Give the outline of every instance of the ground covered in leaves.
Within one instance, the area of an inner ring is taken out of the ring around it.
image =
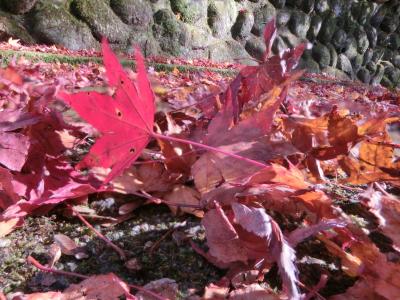
[[[400,239],[399,162],[400,97],[398,92],[320,76],[305,76],[296,66],[306,46],[301,44],[274,57],[269,54],[276,32],[276,26],[272,20],[265,28],[266,53],[257,66],[242,66],[235,76],[207,70],[187,71],[176,68],[166,72],[147,67],[140,53],[135,54],[136,70],[124,69],[106,41],[101,44],[104,66],[94,62],[77,65],[31,61],[23,56],[9,60],[10,65],[0,70],[0,131],[1,137],[0,164],[0,236],[2,297],[13,299],[181,299],[334,299],[394,299],[400,292],[398,280]],[[91,58],[93,53],[80,53]]]
[[[128,251],[128,262],[122,261],[115,252],[110,249],[88,228],[74,218],[65,216],[61,211],[45,216],[31,217],[27,218],[23,227],[0,239],[0,283],[5,294],[30,293],[40,291],[53,291],[66,289],[71,283],[77,283],[79,279],[72,277],[42,273],[38,273],[35,268],[26,262],[26,257],[31,254],[45,264],[53,258],[49,253],[52,245],[57,242],[56,235],[62,234],[71,238],[85,255],[81,258],[70,255],[63,256],[57,263],[58,269],[92,275],[114,272],[125,281],[141,285],[162,278],[170,278],[176,281],[179,287],[179,299],[194,295],[202,295],[206,285],[219,279],[225,272],[214,266],[194,251],[188,242],[190,238],[204,246],[205,240],[205,233],[199,219],[191,216],[174,217],[166,206],[150,205],[137,209],[131,219],[112,227],[95,226],[111,240]],[[297,262],[303,283],[309,286],[315,285],[319,281],[321,274],[329,274],[329,281],[319,293],[325,297],[342,292],[355,283],[355,279],[346,275],[340,268],[342,263],[335,256],[330,254],[322,243],[316,239],[310,239],[297,246]],[[341,207],[360,222],[360,226],[371,230],[371,236],[375,243],[383,252],[392,252],[391,241],[377,230],[376,218],[360,205],[355,192],[330,184],[328,191]],[[116,209],[113,196],[108,198],[94,200],[91,206],[97,208],[97,212],[105,216]],[[276,287],[281,285],[277,269],[273,268],[265,277]],[[292,225],[286,221],[286,226]],[[285,224],[283,219],[280,224]]]

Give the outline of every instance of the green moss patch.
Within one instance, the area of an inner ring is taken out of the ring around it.
[[[189,23],[193,22],[196,16],[196,12],[194,10],[193,11],[189,5],[187,0],[171,0],[171,7],[174,13],[178,14],[179,13],[181,17],[182,21]]]
[[[52,54],[30,51],[1,50],[0,51],[0,61],[2,66],[6,66],[14,58],[23,57],[34,62],[39,62],[41,61],[49,63],[59,62],[60,63],[65,63],[73,65],[77,65],[92,62],[101,64],[103,60],[99,57],[70,56],[58,54]],[[153,67],[157,71],[166,71],[166,72],[174,70],[175,68],[182,72],[195,72],[208,71],[223,74],[229,76],[235,75],[238,72],[235,70],[212,68],[194,66],[173,64],[153,63],[150,62],[148,65]],[[124,66],[131,67],[135,67],[134,60],[122,59],[121,62]]]

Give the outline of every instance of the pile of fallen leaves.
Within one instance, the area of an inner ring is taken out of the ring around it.
[[[160,74],[152,71],[147,74],[142,55],[136,50],[137,73],[123,69],[106,42],[102,44],[105,70],[94,64],[77,67],[63,65],[31,64],[23,59],[1,70],[0,157],[1,192],[0,197],[0,238],[22,223],[25,215],[46,213],[57,205],[65,205],[65,210],[79,214],[74,206],[85,204],[91,194],[113,192],[138,195],[146,201],[121,204],[117,222],[123,221],[142,203],[168,204],[174,214],[190,213],[200,218],[205,229],[208,250],[192,243],[192,247],[209,261],[228,272],[222,279],[207,286],[201,299],[323,299],[319,292],[331,279],[323,273],[315,286],[307,286],[301,282],[296,265],[296,246],[312,237],[318,240],[330,254],[338,259],[342,271],[356,282],[343,294],[333,296],[328,299],[396,299],[400,293],[399,271],[399,248],[400,202],[387,191],[397,192],[400,182],[398,150],[399,100],[399,95],[382,88],[367,88],[360,85],[322,84],[298,81],[302,73],[294,70],[305,46],[300,45],[277,56],[269,56],[276,33],[275,23],[271,22],[266,27],[264,34],[267,50],[260,65],[244,67],[233,80],[214,74]],[[136,295],[131,294],[131,286],[112,274],[90,277],[62,292],[50,292],[25,295],[23,299],[116,299],[123,295],[126,299],[175,298],[170,294],[148,295],[151,290],[133,286],[141,291]],[[357,201],[374,216],[377,230],[390,239],[390,251],[382,252],[371,239],[368,231],[350,214],[345,212],[329,193],[331,185],[349,189],[357,195]],[[282,288],[274,289],[266,275],[277,267]],[[42,266],[32,257],[30,262],[46,271],[57,272],[54,268]],[[120,255],[124,260],[123,249],[111,244]]]

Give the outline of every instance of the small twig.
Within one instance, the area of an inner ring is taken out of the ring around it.
[[[320,290],[325,287],[326,284],[328,280],[328,276],[326,274],[322,274],[318,283],[313,288],[309,290],[309,292],[303,300],[308,300],[315,296],[316,295],[322,299],[326,299],[317,292]]]
[[[388,197],[393,198],[393,196],[386,191],[378,182],[374,182],[374,184],[384,195]]]
[[[110,247],[116,251],[119,255],[122,260],[126,260],[127,259],[124,251],[116,245],[101,233],[92,226],[83,216],[70,205],[67,205],[78,218],[90,229],[101,239]]]
[[[150,255],[152,255],[156,249],[160,246],[161,242],[163,241],[170,235],[174,232],[175,228],[171,228],[152,245],[149,251]]]
[[[84,279],[87,279],[91,277],[89,276],[77,273],[59,270],[44,266],[31,256],[28,256],[27,261],[31,264],[33,265],[40,270],[46,272],[62,275],[76,277]],[[131,284],[127,284],[128,287],[132,288],[152,296],[159,300],[171,300],[169,299],[161,296],[143,287]]]
[[[141,193],[135,192],[130,192],[130,194],[150,200],[157,202],[165,204],[172,206],[181,207],[193,208],[194,209],[203,210],[203,207],[199,205],[192,204],[176,203],[170,203],[170,202],[157,197],[155,197],[149,194],[144,191],[141,191]]]

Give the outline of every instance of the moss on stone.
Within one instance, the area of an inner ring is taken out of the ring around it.
[[[209,5],[207,9],[207,23],[209,27],[213,29],[216,22],[218,22],[218,10],[213,0]]]
[[[137,0],[133,1],[129,0],[111,0],[110,5],[112,9],[121,19],[124,23],[135,26],[139,29],[143,31],[145,27],[151,27],[153,18],[153,13],[150,2],[146,0]]]
[[[154,21],[158,24],[163,26],[168,32],[169,33],[173,34],[179,31],[179,27],[177,22],[169,11],[165,10],[158,10],[154,15]]]
[[[25,0],[13,1],[7,0],[5,1],[3,0],[0,4],[1,7],[3,7],[13,14],[24,14],[31,10],[34,6],[36,4],[37,0]]]
[[[72,1],[73,0],[38,0],[35,6],[34,5],[34,10],[37,11],[45,9],[49,7],[50,6],[58,8],[63,8],[68,10],[69,6]]]
[[[171,0],[171,7],[174,13],[178,14],[179,13],[183,22],[191,23],[195,20],[196,12],[192,10],[191,10],[187,0]]]
[[[0,17],[0,30],[2,39],[4,40],[9,36],[19,39],[25,43],[29,44],[33,44],[34,40],[30,35],[26,29],[17,21],[12,18],[6,14],[1,14]]]
[[[153,26],[153,34],[155,38],[159,41],[160,46],[162,50],[171,54],[178,57],[181,53],[181,49],[185,42],[186,37],[185,33],[185,29],[176,19],[174,15],[171,11],[166,9],[158,10],[154,15],[154,19],[155,23]]]
[[[27,26],[35,38],[41,43],[62,45],[70,49],[74,50],[94,48],[97,44],[89,29],[86,25],[75,18],[62,6],[44,1],[38,3],[37,7],[31,12],[27,18]]]
[[[130,32],[129,26],[123,23],[119,18],[112,10],[109,5],[109,1],[103,0],[73,0],[70,6],[72,14],[86,23],[92,31],[95,37],[99,40],[103,37],[107,37],[110,42],[124,43],[128,40]]]

